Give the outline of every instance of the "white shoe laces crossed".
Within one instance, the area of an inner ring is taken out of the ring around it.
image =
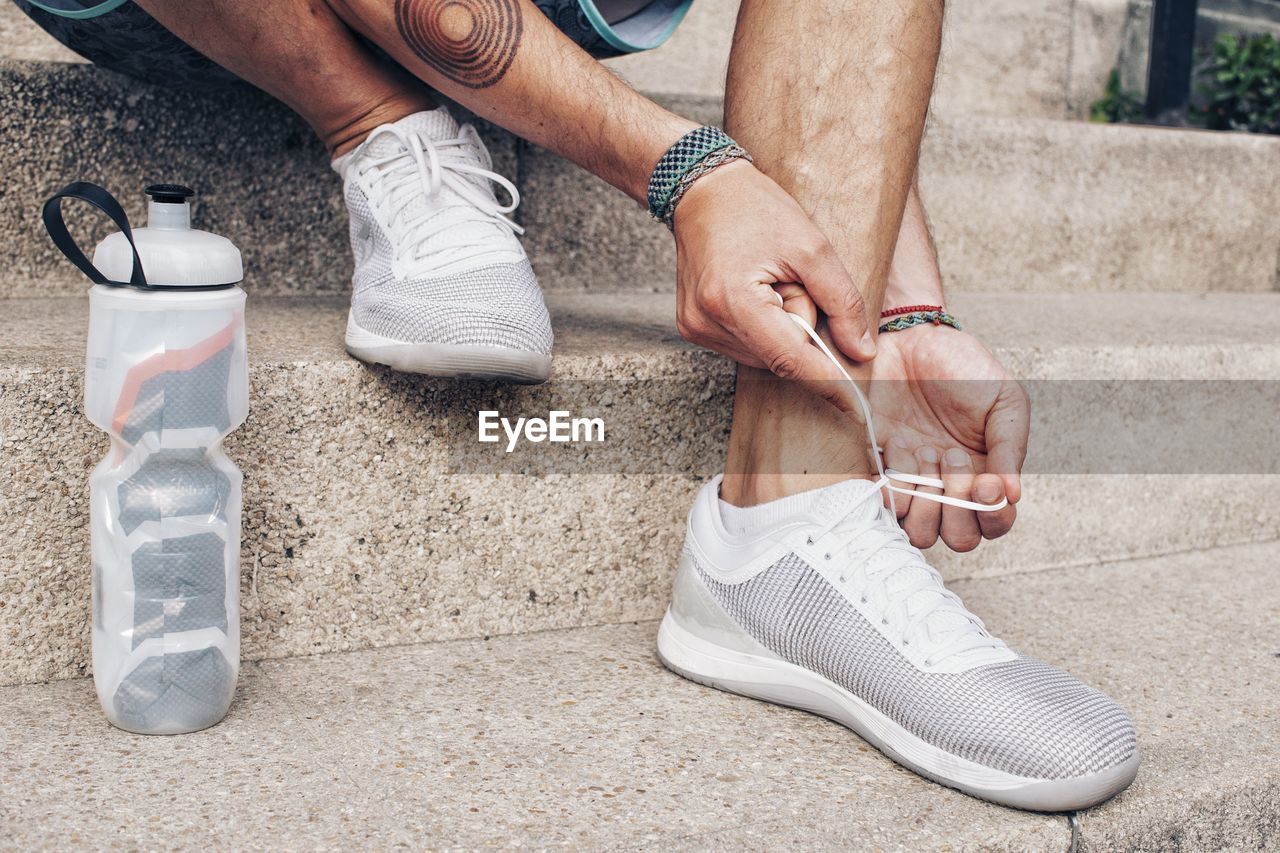
[[[977,649],[1006,649],[1005,643],[989,634],[981,620],[965,608],[959,597],[945,587],[941,576],[910,543],[897,520],[893,497],[897,493],[979,512],[995,512],[1007,506],[1007,499],[988,505],[939,494],[925,493],[895,485],[894,481],[941,489],[945,486],[941,480],[885,469],[875,434],[871,408],[864,394],[829,348],[802,317],[788,314],[836,367],[852,389],[861,410],[878,476],[866,499],[879,501],[880,490],[889,492],[889,510],[880,506],[873,524],[863,520],[860,505],[853,505],[810,538],[810,544],[834,534],[837,543],[825,556],[830,560],[837,551],[855,563],[861,576],[861,601],[866,604],[874,593],[882,615],[881,622],[900,626],[903,645],[909,645],[913,637],[926,644],[925,666],[933,666],[954,655]],[[944,613],[953,614],[940,628],[936,616]],[[869,569],[873,555],[882,557],[875,569]],[[849,579],[846,574],[839,579],[846,584]]]
[[[356,159],[378,139],[388,135],[395,138],[401,150],[360,163],[359,175],[372,172],[380,198],[375,204],[390,203],[389,221],[400,235],[396,248],[398,256],[417,261],[429,257],[421,251],[432,239],[451,229],[488,222],[506,235],[523,233],[523,229],[508,217],[520,204],[520,195],[515,185],[500,174],[477,165],[470,152],[481,143],[473,128],[464,126],[461,136],[442,140],[431,140],[393,125],[385,125],[374,130],[361,146]],[[467,259],[494,251],[492,239],[473,228],[466,228],[446,244],[451,260]],[[500,204],[464,175],[489,181],[504,189],[511,200],[507,205]],[[432,206],[411,204],[420,194],[443,201],[442,205]],[[445,188],[457,196],[453,204],[446,201]]]

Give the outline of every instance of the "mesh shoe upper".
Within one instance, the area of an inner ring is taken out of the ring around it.
[[[519,200],[514,191],[511,206],[498,206],[490,181],[501,178],[488,171],[491,162],[478,136],[470,126],[459,127],[443,109],[407,117],[333,165],[344,177],[355,269],[353,280],[352,319],[361,329],[397,342],[493,346],[549,355],[553,343],[550,321],[537,280],[506,216]]]
[[[1113,700],[1057,669],[1027,657],[984,665],[959,673],[931,673],[913,667],[824,577],[793,553],[747,581],[733,585],[719,582],[699,567],[699,577],[717,601],[748,634],[784,660],[817,672],[851,692],[920,738],[944,750],[980,764],[1025,777],[1051,779],[1078,777],[1122,764],[1136,752],[1136,736],[1127,715]]]

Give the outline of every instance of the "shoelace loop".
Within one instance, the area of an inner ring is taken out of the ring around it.
[[[889,492],[891,508],[894,493],[911,495],[913,499],[921,498],[956,507],[981,512],[999,511],[1008,505],[1007,497],[1003,497],[996,504],[984,504],[939,494],[924,493],[894,485],[893,481],[942,489],[944,485],[943,480],[905,473],[884,467],[875,431],[871,409],[869,403],[859,387],[825,343],[803,317],[789,312],[788,316],[801,328],[838,370],[851,387],[864,417],[868,439],[878,474],[877,489],[883,488]]]
[[[362,152],[383,136],[394,137],[402,150],[362,163],[361,174],[374,170],[383,184],[383,191],[394,207],[390,218],[400,217],[404,238],[398,248],[400,252],[412,252],[413,259],[421,259],[420,249],[434,237],[452,228],[486,219],[504,231],[522,234],[524,230],[508,217],[520,204],[520,195],[516,186],[502,175],[477,165],[461,153],[480,143],[472,131],[451,139],[431,140],[393,125],[387,125],[374,130],[361,146]],[[470,215],[459,217],[442,216],[443,208],[407,212],[414,186],[429,198],[437,198],[446,187],[465,203],[446,206],[466,210]],[[492,243],[480,240],[464,243],[453,240],[448,246],[455,256],[471,248],[472,254],[492,251]],[[506,192],[510,200],[508,204],[501,204],[464,175],[495,183]]]
[[[819,541],[830,534],[840,535],[840,546],[850,557],[856,551],[865,583],[861,600],[867,603],[866,589],[877,588],[882,593],[886,625],[890,617],[903,628],[903,645],[909,645],[911,636],[923,627],[927,641],[934,645],[924,662],[931,666],[953,655],[980,648],[1005,649],[1004,643],[989,634],[981,620],[966,609],[957,595],[946,589],[941,576],[908,541],[897,520],[893,496],[897,493],[979,512],[998,511],[1008,505],[1007,497],[989,505],[938,494],[925,493],[895,485],[894,481],[941,489],[945,485],[938,479],[909,474],[884,467],[875,431],[870,404],[856,383],[814,329],[800,315],[787,314],[819,348],[850,385],[861,410],[878,476],[866,499],[878,501],[882,489],[889,493],[889,509],[879,506],[874,524],[848,525],[848,520],[862,509],[860,505],[853,506],[822,528],[815,538]],[[944,610],[964,619],[955,628],[935,634],[931,617]],[[904,569],[917,569],[909,582],[892,589],[890,583]],[[896,554],[898,558],[881,561],[885,564],[869,572],[866,568],[875,554]],[[926,591],[930,595],[926,602],[916,602],[915,613],[911,611],[911,601]]]
[[[820,542],[829,537],[836,538],[825,556],[829,557],[838,552],[857,568],[839,576],[842,583],[855,582],[861,603],[868,604],[873,594],[882,614],[882,625],[895,624],[901,629],[902,644],[909,647],[913,638],[920,638],[929,649],[926,665],[933,665],[952,655],[975,649],[1005,647],[1002,641],[991,636],[980,619],[965,608],[960,598],[945,587],[942,577],[907,540],[893,514],[882,506],[878,506],[876,518],[870,526],[862,518],[864,501],[854,505],[809,537],[809,541]],[[944,611],[958,617],[947,630],[937,630],[935,616]],[[868,492],[866,500],[878,500],[879,488]],[[904,582],[899,576],[905,569],[913,572]],[[854,515],[861,517],[856,523],[849,523]],[[872,569],[872,559],[878,557],[878,564]]]

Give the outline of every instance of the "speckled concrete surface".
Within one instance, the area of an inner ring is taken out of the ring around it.
[[[652,655],[653,623],[386,650],[245,667],[230,717],[212,730],[176,738],[142,738],[111,729],[102,718],[88,681],[0,689],[0,740],[13,745],[0,760],[0,823],[14,848],[166,847],[172,849],[461,847],[580,848],[724,847],[735,832],[758,839],[810,838],[895,849],[979,848],[1061,850],[1067,827],[1062,817],[1023,815],[940,789],[887,762],[843,730],[816,719],[706,690],[667,673]]]
[[[1138,730],[1143,763],[1133,788],[1113,801],[1080,814],[1085,849],[1158,851],[1272,849],[1280,843],[1280,684],[1280,544],[1228,548],[1142,561],[988,581],[961,581],[952,586],[997,634],[1017,638],[1020,650],[1077,672],[1129,708]]]
[[[12,3],[6,2],[0,5],[0,58],[12,60],[31,60],[81,63],[84,59],[51,37]]]
[[[247,665],[228,719],[203,734],[145,739],[109,728],[86,680],[1,688],[0,824],[14,848],[113,847],[232,848],[565,846],[594,849],[1065,849],[1070,836],[1065,818],[1016,812],[974,800],[903,771],[833,722],[694,685],[663,670],[652,652],[654,622],[361,652]],[[1134,714],[1144,758],[1138,781],[1120,797],[1081,816],[1085,846],[1107,850],[1168,849],[1180,840],[1190,849],[1265,847],[1277,841],[1277,744],[1271,736],[1280,718],[1274,626],[1280,611],[1277,545],[1223,549],[1162,559],[956,584],[957,591],[998,632],[1022,650],[1063,666],[1115,696]]]
[[[1048,292],[1139,290],[1196,292],[1276,289],[1280,233],[1273,225],[1280,217],[1280,139],[1254,134],[1227,134],[1067,122],[958,118],[936,122],[926,140],[921,166],[922,192],[937,232],[940,263],[953,287],[985,290],[984,278],[1002,279],[1002,289]],[[996,257],[1004,258],[1003,275],[992,264]]]
[[[347,217],[339,178],[330,170],[328,156],[307,126],[284,106],[248,86],[217,93],[194,94],[144,85],[88,65],[0,61],[0,161],[6,168],[5,192],[0,198],[0,227],[9,237],[0,249],[0,261],[9,272],[0,288],[0,296],[29,295],[34,284],[66,264],[42,228],[39,212],[44,199],[71,180],[92,179],[119,196],[133,223],[145,222],[144,185],[162,180],[189,183],[197,190],[196,225],[232,238],[243,251],[246,269],[254,271],[254,291],[280,294],[346,292],[351,273]],[[515,138],[484,122],[476,122],[493,156],[496,171],[516,175]],[[87,248],[112,228],[108,221],[68,204],[68,221]],[[75,293],[74,279],[64,279],[62,293]]]
[[[1058,121],[941,115],[931,122],[922,147],[921,183],[944,275],[953,291],[1061,292],[1098,291],[1270,291],[1276,289],[1280,233],[1273,225],[1280,217],[1280,139],[1255,135],[1108,126]],[[640,207],[548,153],[532,147],[523,156],[523,221],[529,229],[525,239],[545,287],[608,289],[616,280],[648,288],[674,290],[674,246],[663,231],[652,229]]]
[[[1237,134],[1112,127],[1031,119],[996,119],[967,116],[936,120],[925,138],[921,177],[943,265],[954,289],[980,291],[1158,290],[1163,291],[1266,291],[1275,289],[1280,236],[1272,225],[1280,215],[1280,140]],[[199,223],[235,239],[245,251],[255,293],[344,293],[350,275],[345,212],[325,156],[301,122],[266,97],[248,90],[200,97],[141,86],[89,67],[0,61],[0,162],[7,164],[6,192],[0,199],[0,226],[13,236],[0,247],[0,263],[9,273],[0,284],[0,296],[28,294],[37,281],[59,295],[75,292],[72,280],[56,276],[63,266],[38,222],[38,204],[67,179],[90,176],[120,192],[132,214],[140,216],[141,200],[129,191],[159,177],[192,182],[201,192]],[[565,162],[485,125],[498,170],[519,179],[527,247],[546,290],[671,290],[674,286],[673,246],[669,235],[630,200]],[[706,97],[662,97],[673,109],[702,121],[716,121],[720,101]]]
[[[1054,0],[982,0],[978,2],[947,3],[944,22],[943,43],[935,85],[934,104],[952,112],[967,114],[1001,114],[1055,118],[1067,118],[1064,77],[1072,67],[1072,25],[1071,6]],[[1006,89],[1003,84],[1017,82]]]
[[[461,431],[490,391],[366,369],[342,353],[343,304],[337,299],[254,299],[249,312],[253,394],[249,421],[227,444],[246,476],[241,590],[244,655],[250,659],[657,617],[662,612],[691,494],[719,467],[730,407],[730,371],[725,361],[680,342],[671,327],[669,295],[562,295],[550,300],[558,331],[557,380],[540,391],[504,391],[504,407],[557,398],[569,407],[611,401],[610,422],[626,468],[596,462],[583,473],[510,474],[457,451]],[[83,417],[80,400],[85,300],[9,300],[0,322],[0,434],[0,684],[67,677],[88,672],[87,476],[107,444]],[[957,297],[956,308],[979,335],[1004,335],[1000,356],[1026,377],[1094,376],[1102,363],[1122,377],[1273,378],[1280,374],[1280,349],[1269,326],[1277,297],[1255,295],[1046,297],[1041,295]],[[935,562],[952,578],[991,577],[1104,560],[1275,538],[1280,524],[1274,476],[1087,476],[1047,473],[1028,478],[1016,533],[966,556],[935,550]],[[1228,340],[1205,317],[1235,324]],[[1177,328],[1180,342],[1151,350]]]

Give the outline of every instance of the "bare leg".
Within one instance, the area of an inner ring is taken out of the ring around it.
[[[322,0],[275,0],[269,3],[247,3],[242,0],[137,0],[138,4],[174,34],[216,62],[287,104],[308,122],[334,155],[352,149],[375,127],[436,106],[431,91],[423,83],[371,53]]]
[[[939,49],[943,9],[941,0],[844,0],[837,4],[796,3],[785,0],[743,0],[730,61],[726,100],[726,130],[754,155],[757,166],[791,194],[829,238],[860,291],[870,318],[878,314],[916,165]],[[752,505],[868,473],[865,431],[828,403],[756,369],[742,367],[739,376],[722,495],[731,504]]]

